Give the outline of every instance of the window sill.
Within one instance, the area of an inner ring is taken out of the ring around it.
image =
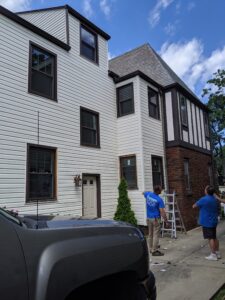
[[[137,185],[136,187],[128,187],[127,190],[131,190],[131,191],[135,190],[139,190],[138,189]]]
[[[90,62],[99,67],[99,62],[94,60],[90,59],[84,55],[80,53],[80,57],[85,59],[89,62]]]
[[[46,96],[40,93],[33,91],[29,89],[28,92],[30,94],[44,98],[44,99],[48,99],[55,102],[58,102],[57,97],[54,98]]]
[[[86,144],[82,144],[81,142],[80,146],[85,147],[99,149],[101,149],[100,145],[96,145]]]
[[[51,199],[47,198],[49,199],[36,199],[36,200],[34,199],[30,200],[26,200],[25,206],[26,205],[37,205],[37,202],[42,205],[43,204],[47,204],[59,202],[57,200],[57,198]]]
[[[191,191],[187,191],[186,190],[185,195],[189,197],[193,196],[193,192]]]

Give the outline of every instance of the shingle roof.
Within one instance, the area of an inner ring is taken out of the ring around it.
[[[136,71],[140,71],[149,77],[162,86],[165,87],[172,84],[177,83],[179,84],[196,98],[199,99],[197,97],[188,87],[176,74],[157,53],[153,50],[149,44],[145,44],[141,46],[112,59],[109,62],[109,70],[115,73],[121,77],[127,75]]]

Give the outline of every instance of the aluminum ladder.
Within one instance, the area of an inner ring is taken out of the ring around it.
[[[162,236],[163,237],[165,233],[170,233],[172,239],[173,238],[177,238],[177,230],[182,231],[180,232],[186,233],[186,232],[182,218],[176,199],[176,193],[174,192],[170,194],[165,193],[164,196],[165,210],[167,217],[167,218],[169,225],[170,226],[166,227],[165,224],[164,220],[162,220],[162,226],[161,230]]]

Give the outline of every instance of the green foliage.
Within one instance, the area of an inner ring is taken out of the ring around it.
[[[214,77],[206,82],[210,87],[203,89],[203,96],[208,96],[208,101],[207,105],[210,111],[210,123],[214,157],[216,162],[218,174],[224,176],[225,176],[225,156],[224,152],[225,134],[225,70],[218,70],[214,75],[213,73]]]
[[[114,220],[127,222],[132,224],[133,225],[137,226],[137,221],[135,217],[135,215],[131,208],[131,205],[129,197],[128,196],[126,179],[122,178],[118,188],[119,192],[119,196],[118,200],[117,209],[114,216]]]

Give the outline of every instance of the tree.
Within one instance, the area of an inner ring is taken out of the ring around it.
[[[213,152],[214,156],[217,166],[217,170],[219,175],[225,177],[225,155],[224,151],[225,135],[225,70],[219,70],[215,73],[213,73],[213,78],[207,81],[209,87],[204,89],[203,90],[203,96],[208,96],[208,101],[207,105],[210,112],[209,117],[211,130],[211,134],[213,146]]]
[[[114,216],[114,220],[127,222],[132,224],[133,225],[137,226],[137,221],[135,217],[135,215],[131,208],[131,205],[129,197],[128,196],[126,179],[122,178],[118,188],[119,192],[118,202],[117,207],[117,209]]]

